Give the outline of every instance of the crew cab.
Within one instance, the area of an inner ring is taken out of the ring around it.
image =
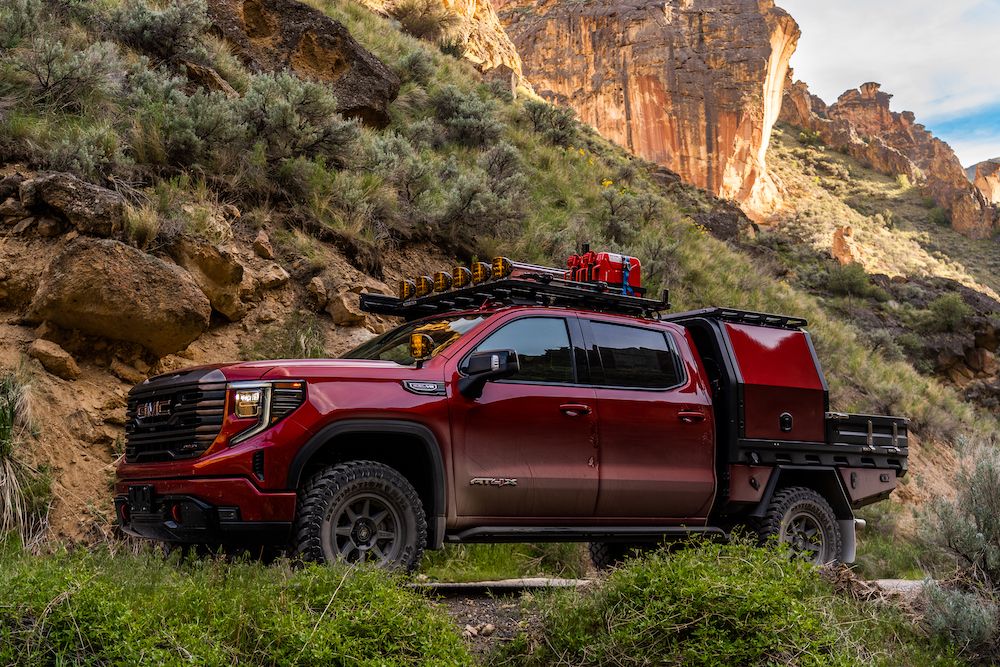
[[[782,540],[816,563],[855,559],[855,509],[888,497],[907,470],[907,421],[900,417],[831,413],[827,385],[802,319],[718,308],[664,315],[668,299],[646,299],[638,283],[640,268],[634,258],[613,256],[625,273],[584,274],[518,264],[505,259],[402,283],[399,297],[361,295],[363,309],[405,319],[401,326],[371,340],[339,359],[263,361],[192,368],[151,378],[129,392],[126,449],[114,487],[119,524],[130,534],[173,543],[287,545],[303,560],[371,562],[407,569],[416,567],[425,549],[438,549],[446,542],[589,541],[595,564],[606,565],[630,547],[701,533],[724,538],[739,526]]]

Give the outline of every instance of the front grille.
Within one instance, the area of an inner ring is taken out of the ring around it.
[[[197,369],[153,378],[134,388],[129,394],[127,410],[125,460],[129,463],[161,462],[194,458],[204,453],[221,431],[225,415],[226,383],[224,375],[218,370]]]

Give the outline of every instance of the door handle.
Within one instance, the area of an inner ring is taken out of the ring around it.
[[[686,423],[696,423],[704,421],[705,417],[704,413],[700,411],[686,410],[682,410],[677,413],[680,420]]]
[[[579,404],[569,403],[560,405],[560,410],[565,414],[570,417],[589,415],[591,412],[591,407],[585,404]]]

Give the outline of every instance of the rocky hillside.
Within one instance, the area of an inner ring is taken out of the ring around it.
[[[891,95],[880,90],[880,84],[872,82],[863,84],[860,89],[846,91],[830,106],[810,93],[802,81],[788,86],[781,114],[782,120],[811,132],[826,145],[845,152],[882,173],[904,177],[911,183],[919,184],[923,192],[940,206],[956,230],[975,238],[988,238],[1000,229],[1000,212],[986,195],[989,187],[984,169],[981,187],[970,183],[957,157],[951,148],[916,122],[912,111],[896,112],[890,110]]]
[[[966,170],[967,174],[970,178],[975,186],[987,201],[995,205],[1000,205],[1000,159],[994,159],[981,162]]]
[[[637,158],[575,121],[569,111],[535,100],[512,76],[486,77],[435,29],[418,39],[422,23],[393,4],[382,13],[348,0],[227,0],[80,4],[49,0],[20,0],[0,6],[0,365],[15,370],[34,398],[35,418],[16,454],[52,486],[51,536],[82,539],[110,532],[108,480],[122,449],[125,393],[147,375],[186,365],[235,359],[334,356],[392,324],[357,311],[357,293],[386,290],[400,277],[502,252],[527,260],[556,264],[584,242],[641,255],[650,289],[669,286],[678,309],[717,304],[807,316],[838,409],[905,413],[914,419],[913,475],[898,496],[915,503],[947,488],[947,479],[925,472],[950,465],[958,439],[990,439],[994,418],[906,359],[882,351],[808,285],[790,279],[788,267],[745,245],[750,223],[734,205],[687,184],[664,166]],[[416,17],[441,22],[440,6],[425,4]]]

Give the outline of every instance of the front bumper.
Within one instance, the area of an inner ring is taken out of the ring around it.
[[[295,512],[296,494],[287,492],[273,493],[262,492],[248,480],[240,478],[210,478],[206,479],[151,479],[121,480],[116,483],[115,508],[119,523],[125,532],[138,537],[173,542],[200,544],[244,543],[249,544],[282,544],[288,541]]]

